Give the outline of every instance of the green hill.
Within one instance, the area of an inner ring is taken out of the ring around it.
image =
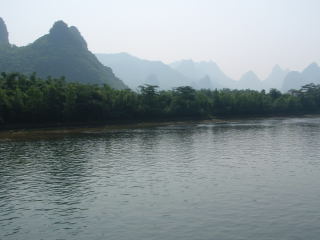
[[[35,72],[41,77],[59,77],[64,76],[67,81],[84,83],[99,84],[107,84],[112,87],[118,89],[122,89],[127,88],[125,84],[114,75],[111,68],[102,65],[92,53],[88,50],[86,42],[76,27],[72,26],[70,27],[62,21],[56,22],[50,30],[48,34],[41,37],[31,44],[23,47],[18,47],[7,43],[5,33],[7,33],[6,27],[1,18],[0,25],[0,40],[4,39],[0,44],[0,72],[19,72],[27,74]]]

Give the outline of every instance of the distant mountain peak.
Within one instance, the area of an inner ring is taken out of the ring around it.
[[[314,62],[313,62],[308,66],[314,66],[319,67],[318,63]]]
[[[55,22],[49,32],[49,38],[54,44],[71,46],[78,47],[86,48],[87,50],[87,44],[86,42],[79,31],[75,26],[68,27],[68,26],[64,21],[60,20]]]
[[[256,74],[251,70],[247,72],[242,75],[241,79],[245,79],[252,78],[260,80]]]
[[[8,33],[6,25],[3,19],[0,16],[0,44],[9,44]]]
[[[281,65],[277,64],[272,68],[272,72],[281,72],[284,70],[279,66]]]
[[[187,77],[196,81],[203,79],[203,76],[208,75],[211,80],[212,86],[215,88],[223,88],[225,87],[230,88],[234,88],[236,83],[236,82],[227,76],[226,75],[215,62],[211,60],[207,61],[204,61],[196,62],[190,59],[191,60],[183,60],[175,62],[170,64],[171,67],[176,70],[180,73]]]
[[[297,71],[290,71],[286,76],[283,82],[282,89],[285,92],[289,91],[291,89],[299,89],[303,84],[303,78],[301,73]]]
[[[240,79],[240,82],[260,82],[260,80],[256,74],[252,71],[251,70],[247,72],[242,75]]]
[[[261,90],[262,86],[262,83],[258,76],[252,71],[247,71],[249,72],[244,73],[238,82],[238,89],[250,89]]]
[[[315,62],[312,63],[306,67],[307,68],[303,71],[314,70],[318,70],[319,69],[319,65]]]
[[[289,72],[291,70],[285,69],[287,70],[282,69],[277,63],[272,69],[270,73],[267,77],[263,82],[263,88],[267,90],[272,88],[281,89],[284,80],[286,76]]]
[[[192,84],[192,80],[160,61],[142,59],[131,55],[127,53],[123,53],[101,54],[95,54],[98,58],[103,64],[112,68],[117,76],[124,80],[125,83],[132,89],[137,89],[137,87],[146,83],[148,84],[157,85],[162,89],[170,89],[181,86],[186,86]]]

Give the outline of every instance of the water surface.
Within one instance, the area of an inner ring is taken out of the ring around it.
[[[30,139],[1,139],[0,144],[0,239],[23,239],[27,240],[42,239],[113,239],[117,240],[166,239],[185,240],[208,239],[231,240],[298,239],[319,240],[320,233],[320,118],[299,118],[279,119],[241,120],[218,123],[205,122],[178,124],[146,128],[85,131],[78,133],[55,135],[51,138],[48,134]]]

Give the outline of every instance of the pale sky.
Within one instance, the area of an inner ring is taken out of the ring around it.
[[[68,24],[76,26],[85,38],[91,51],[97,53],[107,53],[126,52],[141,58],[153,60],[158,60],[168,63],[183,59],[192,59],[196,61],[207,60],[214,60],[228,76],[237,79],[245,72],[252,70],[256,72],[259,77],[265,78],[275,64],[294,70],[301,70],[312,62],[320,62],[320,0],[0,0],[0,15],[7,24],[10,42],[19,46],[28,44],[47,33],[55,21],[62,20]]]

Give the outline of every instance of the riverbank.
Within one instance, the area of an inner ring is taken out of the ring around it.
[[[274,118],[275,119],[300,118],[311,117],[309,118],[320,117],[320,114],[308,115],[288,115],[266,116],[251,116],[223,117],[193,118],[165,119],[161,119],[144,121],[140,120],[134,121],[117,121],[101,122],[79,123],[69,123],[65,124],[61,123],[43,124],[9,125],[0,127],[0,141],[24,139],[36,139],[40,137],[45,138],[51,138],[60,137],[63,135],[70,135],[94,133],[125,129],[133,129],[157,127],[163,126],[174,125],[199,124],[208,123],[225,123],[237,121],[251,120],[268,119]]]
[[[39,136],[54,138],[59,136],[69,134],[94,133],[98,133],[104,131],[108,131],[126,129],[145,128],[170,125],[174,124],[176,125],[197,122],[223,122],[224,120],[216,118],[181,118],[179,119],[163,119],[143,121],[142,120],[130,121],[123,121],[125,120],[117,121],[100,122],[78,123],[61,123],[41,124],[9,125],[0,127],[0,140],[5,140],[25,138],[36,138]]]

